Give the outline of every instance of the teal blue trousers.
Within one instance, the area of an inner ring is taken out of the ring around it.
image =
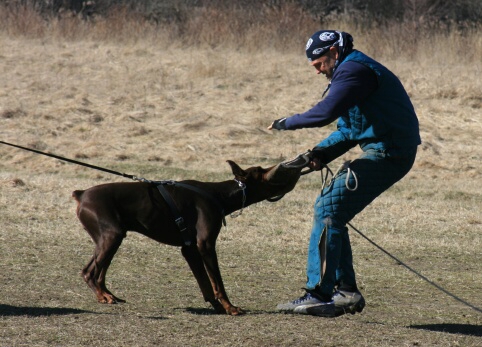
[[[372,150],[365,152],[358,158],[349,164],[350,174],[347,167],[339,172],[317,198],[314,207],[314,220],[308,249],[307,272],[307,282],[306,289],[316,291],[325,296],[331,296],[336,286],[344,288],[357,288],[353,262],[352,250],[346,225],[354,216],[360,212],[378,196],[407,174],[412,167],[416,156],[416,148],[399,157],[392,157],[383,152]],[[351,190],[348,188],[354,188],[357,183],[357,190]]]

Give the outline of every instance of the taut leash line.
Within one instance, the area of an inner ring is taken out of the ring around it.
[[[480,313],[482,313],[482,309],[477,307],[466,301],[460,298],[434,282],[429,279],[428,278],[412,268],[396,257],[391,254],[383,248],[377,244],[352,225],[351,223],[347,223],[350,227],[366,240],[381,251],[394,260],[400,265],[401,265],[425,281],[444,293],[463,304],[471,308]]]
[[[134,180],[139,181],[143,181],[145,180],[136,176],[115,171],[94,165],[67,158],[53,154],[44,152],[30,148],[10,143],[4,141],[0,141],[1,144],[3,144],[21,149],[39,154],[51,157],[79,165],[87,167],[112,174],[128,178]]]

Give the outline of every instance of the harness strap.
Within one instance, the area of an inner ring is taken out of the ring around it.
[[[201,189],[197,187],[188,184],[177,182],[169,181],[173,185],[182,187],[194,191],[199,194],[202,195],[208,199],[215,205],[216,205],[221,212],[223,225],[226,226],[226,223],[224,209],[221,205],[218,200],[213,197],[212,195]]]
[[[223,225],[226,226],[226,223],[224,209],[218,201],[211,195],[205,191],[197,187],[191,185],[170,180],[165,181],[147,181],[150,182],[155,183],[158,190],[168,205],[174,218],[175,222],[179,229],[183,238],[185,246],[188,246],[192,244],[194,240],[190,236],[185,221],[171,196],[164,186],[165,185],[179,186],[190,190],[194,191],[199,194],[210,200],[212,203],[216,205],[221,212]]]
[[[164,199],[168,205],[174,218],[175,222],[179,229],[183,238],[185,246],[189,246],[193,243],[188,233],[188,229],[183,218],[180,213],[171,196],[165,188],[163,184],[169,184],[165,182],[158,182],[157,188]]]
[[[246,198],[246,184],[243,182],[235,178],[234,180],[238,185],[239,188],[242,192],[242,206],[240,210],[232,213],[230,216],[232,217],[230,218],[235,218],[241,215],[243,212],[245,206]]]

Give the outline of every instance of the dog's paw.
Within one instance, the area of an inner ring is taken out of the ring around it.
[[[242,315],[246,313],[245,311],[238,307],[233,306],[226,310],[226,314],[235,316],[239,315]]]

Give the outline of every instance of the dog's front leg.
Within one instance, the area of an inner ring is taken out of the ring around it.
[[[196,245],[192,245],[188,246],[183,246],[181,249],[182,253],[195,277],[197,281],[206,302],[210,302],[213,307],[218,314],[225,314],[226,312],[223,306],[217,299],[214,293],[212,285],[209,277],[204,266],[203,260]]]
[[[227,314],[232,315],[239,315],[246,313],[241,309],[231,304],[226,293],[221,275],[219,268],[217,256],[215,249],[215,243],[203,242],[198,241],[198,248],[202,258],[203,262],[211,283],[215,298],[220,302],[224,309]]]

